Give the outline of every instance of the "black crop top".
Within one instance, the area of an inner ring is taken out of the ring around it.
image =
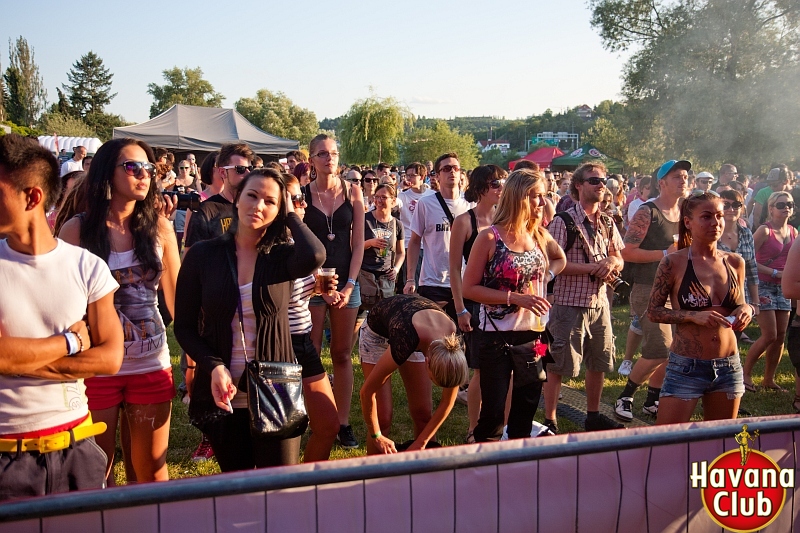
[[[718,304],[714,304],[711,297],[696,276],[693,266],[691,251],[690,249],[685,273],[678,292],[678,299],[680,308],[687,310],[699,310],[708,309],[715,305],[726,309],[730,311],[738,307],[741,294],[741,290],[735,273],[729,264],[726,257],[723,257],[723,263],[726,268],[728,276],[728,290],[722,302]]]

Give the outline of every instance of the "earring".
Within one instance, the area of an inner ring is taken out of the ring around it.
[[[105,187],[105,199],[107,200],[111,200],[112,194],[111,187],[109,182],[106,182]]]

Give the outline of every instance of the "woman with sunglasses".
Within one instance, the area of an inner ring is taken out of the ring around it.
[[[479,234],[472,248],[463,279],[463,296],[480,303],[479,321],[481,332],[479,336],[480,379],[482,405],[474,435],[476,442],[497,441],[502,437],[505,406],[512,373],[512,361],[503,349],[504,344],[518,345],[534,340],[543,334],[535,332],[536,318],[548,312],[550,304],[540,290],[532,289],[545,283],[548,271],[558,274],[566,264],[564,253],[541,224],[545,205],[545,180],[542,172],[525,169],[512,172],[505,185],[490,227]],[[509,439],[529,437],[542,389],[541,381],[513,388],[507,427]]]
[[[280,173],[265,167],[248,173],[235,190],[233,218],[230,231],[220,237],[194,244],[187,253],[178,278],[175,335],[182,347],[191,354],[197,366],[189,412],[190,421],[207,435],[222,472],[298,463],[299,458],[300,435],[278,440],[251,437],[246,392],[236,389],[247,361],[259,360],[295,362],[289,323],[289,302],[294,279],[309,275],[321,265],[324,259],[324,247],[296,214]],[[291,231],[293,243],[289,243],[287,230]]]
[[[362,178],[364,203],[365,211],[372,211],[375,207],[374,198],[380,178],[376,177],[374,171],[368,168],[364,173]]]
[[[658,266],[647,312],[648,319],[658,323],[675,324],[675,330],[660,396],[657,423],[662,424],[688,422],[698,402],[702,397],[704,420],[736,419],[741,397],[744,393],[742,370],[735,333],[744,329],[752,319],[755,310],[745,302],[745,261],[737,254],[718,251],[717,243],[725,226],[723,204],[718,193],[697,191],[683,202],[680,213],[678,251],[664,257]]]
[[[474,443],[473,433],[479,417],[481,404],[480,371],[477,348],[479,303],[464,299],[462,287],[462,261],[467,262],[476,239],[479,233],[490,227],[495,213],[495,207],[500,200],[507,173],[501,168],[495,165],[483,165],[472,170],[464,196],[465,201],[476,203],[475,207],[455,218],[451,231],[450,244],[450,279],[454,302],[457,312],[459,329],[464,335],[466,347],[465,352],[469,366],[474,371],[467,390],[467,403],[469,423],[466,443]]]
[[[762,388],[779,392],[786,391],[775,383],[775,376],[782,354],[792,303],[782,293],[781,280],[790,248],[797,235],[797,230],[787,223],[793,212],[795,205],[789,192],[779,191],[771,194],[767,200],[767,221],[754,232],[755,255],[758,269],[760,309],[758,323],[761,330],[761,336],[749,349],[744,366],[744,381],[746,390],[754,393],[756,389],[752,379],[752,372],[759,358],[766,353],[766,361]]]
[[[313,297],[309,303],[313,322],[312,339],[317,352],[321,353],[325,315],[329,312],[331,333],[330,350],[333,365],[334,381],[333,388],[341,427],[338,439],[343,448],[359,447],[348,421],[353,390],[353,372],[351,355],[352,339],[361,300],[357,280],[364,253],[364,205],[361,189],[356,185],[347,183],[338,173],[338,147],[335,140],[322,133],[312,139],[309,146],[310,160],[316,179],[303,189],[307,205],[305,217],[306,224],[323,244],[327,253],[324,268],[334,268],[339,278],[337,290],[319,297]]]
[[[112,469],[115,452],[117,425],[121,415],[126,418],[121,437],[128,482],[166,481],[168,477],[166,458],[170,424],[171,401],[175,394],[166,330],[157,305],[157,288],[162,288],[167,309],[174,315],[175,288],[180,263],[175,235],[168,219],[160,216],[155,206],[157,191],[153,152],[145,142],[125,138],[108,141],[98,150],[86,179],[87,193],[87,211],[66,222],[58,236],[69,243],[82,246],[105,260],[121,287],[113,298],[125,333],[125,356],[120,370],[115,376],[100,376],[86,380],[86,391],[93,419],[107,423],[108,430],[95,438],[108,457],[108,484],[114,485]]]
[[[734,190],[728,190],[720,193],[723,205],[725,224],[722,234],[717,243],[717,249],[727,252],[733,252],[738,254],[745,260],[746,289],[745,296],[747,302],[754,307],[755,317],[759,314],[760,303],[758,293],[759,284],[753,235],[742,219],[744,211],[744,204],[742,195]]]

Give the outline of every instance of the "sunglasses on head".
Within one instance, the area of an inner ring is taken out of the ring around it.
[[[249,166],[239,165],[231,165],[225,166],[219,168],[228,169],[234,169],[237,174],[242,175],[252,171],[255,168],[251,165]]]
[[[495,179],[490,182],[489,185],[491,189],[499,189],[505,185],[505,180],[503,179]]]
[[[689,197],[692,198],[698,198],[705,195],[709,195],[720,199],[720,195],[715,191],[711,190],[707,191],[703,191],[697,190],[693,192],[692,192]]]
[[[787,202],[775,202],[774,207],[780,210],[787,208],[789,209],[793,209],[795,205],[794,202],[789,201]]]
[[[123,167],[126,173],[131,176],[139,176],[143,169],[148,172],[149,175],[153,175],[155,172],[155,165],[149,162],[130,161],[126,161],[117,166]]]
[[[456,173],[457,173],[461,171],[461,167],[454,165],[445,165],[440,168],[440,172],[451,173],[449,172]]]
[[[734,201],[732,202],[725,202],[724,201],[723,206],[725,210],[732,209],[739,209],[743,207],[743,203],[738,201]]]
[[[293,205],[295,208],[304,207],[305,205],[305,199],[304,195],[301,193],[299,194],[290,196],[290,200],[292,201]]]
[[[583,182],[594,186],[599,185],[603,185],[605,186],[607,181],[605,178],[591,177],[590,178],[584,179]]]

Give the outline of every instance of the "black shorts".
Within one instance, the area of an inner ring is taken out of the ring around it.
[[[452,292],[449,287],[424,286],[420,286],[417,291],[419,295],[432,301],[438,304],[440,302],[447,302],[443,309],[446,314],[455,322],[457,323],[457,317]]]
[[[302,367],[302,378],[308,378],[316,376],[326,373],[321,361],[320,357],[311,340],[310,333],[296,335],[291,335],[293,348],[297,361]]]

